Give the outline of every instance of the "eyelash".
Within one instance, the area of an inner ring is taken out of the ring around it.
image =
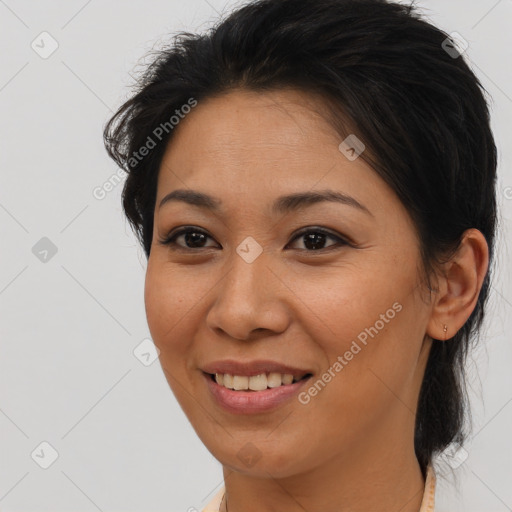
[[[159,242],[162,245],[169,246],[170,249],[179,251],[180,250],[187,252],[196,252],[203,249],[210,249],[213,247],[208,247],[190,248],[181,246],[176,243],[176,239],[180,236],[190,233],[199,233],[204,235],[209,238],[214,239],[200,228],[187,227],[176,232],[164,239],[160,239]],[[297,250],[312,253],[318,253],[331,250],[337,247],[346,246],[348,245],[353,246],[348,241],[322,228],[306,228],[295,235],[292,239],[290,243],[307,234],[312,233],[320,233],[337,241],[338,243],[327,247],[315,250],[301,249],[295,249]]]

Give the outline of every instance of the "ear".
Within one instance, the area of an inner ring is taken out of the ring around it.
[[[478,298],[489,264],[489,255],[488,246],[484,236],[479,230],[473,228],[465,231],[459,248],[449,261],[443,264],[442,276],[438,277],[439,286],[436,294],[426,332],[431,338],[439,340],[446,340],[455,336],[458,331],[465,323],[475,308]],[[447,330],[443,330],[446,324]]]

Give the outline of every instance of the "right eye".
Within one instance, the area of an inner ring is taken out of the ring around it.
[[[169,234],[166,238],[159,240],[160,244],[168,246],[173,250],[179,250],[192,251],[203,248],[209,248],[212,246],[204,246],[205,241],[209,238],[213,240],[210,236],[200,229],[193,227],[186,227],[188,228],[181,229],[173,233]],[[183,236],[185,245],[177,243],[177,239]]]

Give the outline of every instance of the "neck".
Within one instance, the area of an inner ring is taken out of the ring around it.
[[[263,470],[263,474],[253,475],[232,470],[224,466],[225,496],[220,508],[220,512],[259,512],[263,510],[274,512],[285,510],[289,512],[304,512],[304,510],[321,510],[325,512],[366,512],[376,510],[383,512],[416,512],[420,510],[424,490],[425,480],[413,448],[413,439],[409,440],[411,450],[400,449],[404,444],[404,438],[398,435],[396,439],[378,439],[378,435],[373,437],[373,442],[366,442],[356,450],[336,454],[309,471],[277,478],[273,469]],[[398,427],[395,431],[403,434]]]

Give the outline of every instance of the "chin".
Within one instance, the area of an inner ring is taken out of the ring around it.
[[[225,445],[216,449],[208,449],[212,454],[224,467],[236,472],[254,477],[268,478],[270,476],[277,478],[284,478],[292,476],[301,470],[296,455],[299,451],[299,448],[293,449],[286,449],[281,445],[279,452],[272,446],[263,447],[259,448],[256,443],[250,441],[241,443],[232,441],[229,448],[236,446],[240,447],[234,450],[232,449],[227,450]],[[305,461],[301,456],[301,462]]]

